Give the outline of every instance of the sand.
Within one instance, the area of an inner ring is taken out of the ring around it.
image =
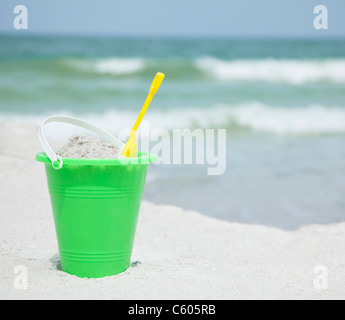
[[[61,147],[55,152],[63,158],[74,158],[97,159],[108,159],[119,158],[120,156],[119,150],[111,143],[103,139],[95,137],[89,136],[84,136],[74,135]]]
[[[0,120],[0,166],[1,170],[0,191],[1,195],[0,212],[0,299],[341,299],[345,298],[345,223],[326,225],[309,225],[294,231],[286,231],[261,225],[251,225],[226,222],[204,216],[196,212],[186,211],[180,208],[143,202],[139,219],[131,266],[127,271],[119,275],[100,279],[84,279],[69,275],[60,270],[54,226],[43,164],[34,161],[34,154],[42,149],[38,143],[36,126],[29,123],[10,125]],[[316,271],[323,271],[327,270],[327,289],[320,289]],[[27,269],[27,282],[22,277],[23,267]],[[316,266],[324,266],[318,270]]]

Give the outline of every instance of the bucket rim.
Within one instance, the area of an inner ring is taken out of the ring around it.
[[[63,158],[63,165],[117,165],[140,164],[148,164],[157,161],[157,155],[152,153],[138,152],[139,157],[129,158],[102,159],[95,159],[73,158]],[[51,161],[45,152],[38,152],[35,157],[36,161],[46,163],[51,163]]]

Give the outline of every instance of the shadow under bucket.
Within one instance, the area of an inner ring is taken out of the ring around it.
[[[123,272],[129,267],[139,210],[145,183],[148,164],[155,160],[155,156],[145,153],[139,153],[139,158],[115,159],[63,159],[63,166],[58,170],[54,169],[51,161],[44,152],[36,154],[36,160],[45,163],[47,177],[57,236],[62,270],[66,272],[80,277],[95,278],[113,275]]]

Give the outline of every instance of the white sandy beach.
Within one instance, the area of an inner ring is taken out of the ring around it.
[[[28,123],[12,125],[0,120],[0,162],[1,169],[0,191],[1,195],[0,212],[0,299],[341,299],[345,298],[345,223],[326,225],[309,225],[294,231],[285,231],[264,226],[224,222],[176,207],[143,202],[141,209],[132,259],[132,266],[125,272],[116,276],[99,279],[82,279],[59,271],[58,252],[53,219],[46,182],[44,166],[34,160],[35,152],[42,151],[38,141],[36,125]],[[317,290],[313,285],[316,275],[313,270],[320,265],[328,268],[328,289]],[[28,273],[28,289],[16,289],[14,283],[17,275],[14,268],[19,265],[26,266]]]

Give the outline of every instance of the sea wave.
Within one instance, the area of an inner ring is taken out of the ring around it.
[[[207,78],[212,79],[231,82],[253,82],[286,83],[296,85],[300,85],[317,82],[345,84],[345,59],[317,59],[311,60],[261,59],[224,60],[213,57],[185,58],[166,58],[124,57],[92,58],[70,58],[66,57],[56,59],[31,62],[24,61],[17,67],[21,70],[25,69],[38,73],[41,71],[46,72],[47,68],[52,72],[56,72],[61,76],[61,71],[65,68],[73,73],[67,73],[70,77],[74,72],[89,73],[92,75],[111,75],[115,76],[138,75],[145,77],[153,74],[158,71],[164,71],[173,80],[187,79],[191,81]]]
[[[140,126],[147,128],[146,132],[156,130],[168,130],[190,128],[190,129],[201,128],[205,129],[210,128],[226,128],[229,134],[237,132],[261,132],[278,135],[301,135],[340,134],[345,133],[345,107],[328,107],[320,105],[311,105],[304,107],[287,107],[271,106],[256,102],[248,102],[237,105],[218,105],[206,109],[198,108],[180,108],[165,110],[151,110],[149,114],[145,116],[144,123]],[[58,114],[74,115],[96,124],[113,133],[118,133],[124,129],[129,129],[132,124],[133,120],[137,117],[137,113],[132,111],[121,111],[114,109],[101,113],[88,113],[75,115],[70,112],[58,112]],[[38,124],[43,120],[43,116],[30,117]],[[62,131],[66,134],[73,134],[73,131],[66,130]],[[19,120],[21,117],[17,115],[11,118]]]
[[[79,59],[66,59],[65,63],[69,66],[82,71],[94,72],[100,74],[122,75],[131,74],[141,71],[145,68],[145,60],[140,58],[106,58],[104,59],[87,60]]]
[[[220,80],[231,81],[249,81],[282,82],[298,85],[311,82],[318,82],[323,81],[328,82],[341,83],[345,83],[345,59],[304,60],[279,60],[273,59],[251,60],[222,60],[211,57],[203,57],[195,60],[194,65],[202,71]]]
[[[345,108],[337,107],[327,107],[319,105],[311,105],[304,107],[295,107],[293,108],[268,106],[260,103],[251,103],[229,108],[222,108],[223,112],[228,124],[232,122],[238,126],[252,130],[284,135],[317,134],[345,133]]]
[[[152,110],[145,118],[148,122],[150,130],[164,129],[168,130],[190,128],[227,128],[229,133],[243,130],[283,135],[327,134],[336,133],[345,133],[345,108],[341,107],[328,107],[320,105],[311,105],[304,107],[283,107],[266,105],[259,102],[248,102],[237,105],[217,105],[206,109],[193,108],[175,109],[155,111]],[[88,114],[84,116],[90,121],[96,121],[101,124],[109,130],[114,130],[114,128],[123,128],[127,124],[131,124],[138,114],[130,112],[110,110],[102,114]]]

